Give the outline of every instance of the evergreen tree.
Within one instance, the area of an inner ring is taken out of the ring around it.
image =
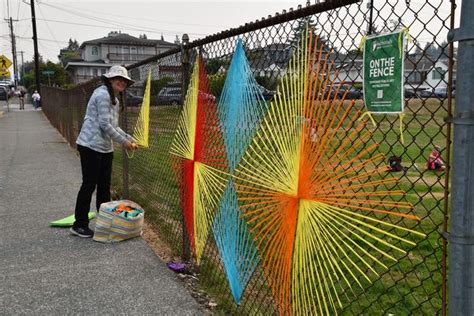
[[[79,45],[77,41],[78,40],[72,40],[70,37],[68,44],[68,45],[65,49],[69,51],[78,51],[79,49]]]
[[[319,38],[318,48],[324,47],[322,48],[327,51],[331,50],[331,45],[324,35],[319,35],[316,27],[316,23],[314,21],[312,16],[308,16],[300,18],[296,22],[296,26],[292,30],[292,35],[290,38],[289,42],[293,48],[298,46],[302,37],[303,33],[308,31],[309,29],[308,36],[310,31],[312,33],[313,39],[317,37]]]

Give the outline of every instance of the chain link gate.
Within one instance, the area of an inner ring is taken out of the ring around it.
[[[380,144],[379,150],[387,157],[394,155],[401,157],[406,170],[397,174],[398,184],[407,194],[405,199],[414,205],[414,213],[422,219],[413,228],[426,234],[426,238],[410,249],[369,285],[342,290],[342,314],[446,314],[446,242],[442,233],[447,231],[448,211],[451,126],[443,121],[450,115],[454,102],[455,80],[454,47],[446,41],[447,32],[454,27],[455,1],[396,1],[340,1],[318,3],[288,11],[189,43],[128,67],[138,93],[143,93],[144,83],[149,70],[152,75],[150,129],[150,148],[137,153],[133,159],[128,159],[124,152],[116,151],[114,159],[113,185],[117,196],[128,195],[146,209],[148,222],[153,224],[162,239],[170,246],[175,255],[189,258],[190,254],[184,230],[179,198],[180,194],[173,157],[170,151],[193,65],[197,55],[201,54],[205,59],[210,91],[218,100],[221,95],[230,60],[238,39],[242,39],[250,66],[265,98],[270,102],[277,90],[278,80],[284,73],[298,37],[306,23],[312,25],[323,43],[330,49],[339,73],[338,78],[350,91],[357,91],[361,87],[362,57],[359,45],[364,35],[389,32],[407,26],[413,41],[409,42],[405,57],[405,110],[404,129],[405,143],[401,145],[398,127],[398,116],[375,115],[377,125],[371,140]],[[262,269],[257,267],[238,306],[233,301],[215,242],[210,236],[199,269],[199,286],[217,300],[220,311],[238,314],[274,314],[278,311]],[[67,91],[43,86],[44,112],[52,123],[68,140],[73,147],[81,125],[87,100],[98,83],[93,81]],[[435,145],[441,146],[441,154],[448,164],[445,172],[427,171],[426,160]],[[137,120],[139,107],[127,107],[122,115],[124,128],[130,132]],[[360,95],[347,93],[355,99],[355,107],[362,110],[364,105]],[[383,218],[397,225],[402,223],[387,216]],[[387,200],[396,200],[388,195]],[[388,163],[384,160],[378,166]]]

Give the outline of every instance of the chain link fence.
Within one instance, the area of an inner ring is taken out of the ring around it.
[[[450,125],[444,122],[444,118],[450,116],[455,99],[455,48],[446,41],[447,32],[454,27],[455,1],[430,0],[402,1],[340,1],[322,2],[293,9],[190,43],[186,43],[160,55],[127,67],[136,83],[134,88],[138,95],[143,93],[146,76],[150,70],[152,77],[150,127],[150,147],[137,152],[131,160],[122,151],[116,150],[114,158],[113,185],[116,197],[128,196],[147,209],[147,219],[176,255],[189,260],[189,245],[183,229],[183,216],[181,211],[179,174],[174,157],[170,152],[194,62],[199,54],[204,58],[211,94],[219,101],[232,55],[238,39],[242,40],[251,69],[265,99],[269,103],[273,99],[305,25],[309,24],[331,54],[338,81],[347,99],[355,99],[355,109],[364,109],[361,93],[363,66],[360,44],[364,35],[390,32],[404,27],[408,28],[412,39],[409,43],[405,55],[405,118],[403,122],[404,144],[400,143],[399,116],[375,115],[376,125],[371,141],[379,144],[379,149],[386,157],[399,156],[404,170],[394,174],[399,180],[397,185],[385,185],[387,190],[401,187],[407,194],[403,198],[387,196],[387,200],[411,202],[414,206],[413,213],[422,219],[418,222],[409,224],[389,216],[381,218],[394,224],[405,225],[423,233],[427,236],[394,261],[371,282],[363,286],[341,289],[342,314],[446,314],[446,243],[442,233],[447,231],[449,183],[449,163],[451,139]],[[220,311],[235,314],[277,314],[278,310],[262,268],[257,266],[239,304],[234,303],[215,241],[211,234],[205,248],[203,258],[199,267],[199,286],[217,301]],[[95,80],[68,90],[43,87],[43,110],[51,122],[73,146],[81,126],[88,98],[99,83]],[[446,171],[427,170],[427,158],[436,145],[447,165]],[[139,106],[126,106],[122,116],[122,127],[131,132],[137,120]],[[375,167],[387,164],[386,160]]]

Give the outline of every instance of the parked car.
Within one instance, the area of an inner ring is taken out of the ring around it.
[[[439,98],[447,98],[448,96],[448,88],[444,86],[445,87],[436,87],[434,90],[434,95]]]
[[[419,96],[423,98],[438,98],[438,97],[435,92],[435,88],[427,88],[425,89],[424,89],[419,92]]]
[[[434,89],[432,88],[427,88],[419,91],[419,96],[422,98],[427,98],[436,97],[436,95],[434,93]]]
[[[411,88],[405,88],[404,91],[404,98],[414,98],[416,95],[415,90]]]
[[[0,101],[7,101],[9,97],[9,91],[7,87],[1,86],[0,87]]]
[[[135,107],[141,105],[143,101],[143,97],[137,96],[133,94],[128,91],[125,91],[125,97],[127,106]]]
[[[154,105],[177,105],[181,103],[182,97],[182,91],[181,87],[163,87],[157,95],[152,97],[151,100],[151,104]]]
[[[363,90],[356,88],[352,85],[348,84],[343,84],[339,89],[338,94],[338,98],[342,98],[347,91],[347,93],[344,99],[359,99],[363,98]],[[338,87],[335,87],[336,92]]]

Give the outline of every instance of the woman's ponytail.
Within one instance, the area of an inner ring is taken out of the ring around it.
[[[112,87],[110,82],[108,78],[102,77],[102,80],[108,91],[110,98],[110,103],[115,106],[117,104],[115,95]]]

